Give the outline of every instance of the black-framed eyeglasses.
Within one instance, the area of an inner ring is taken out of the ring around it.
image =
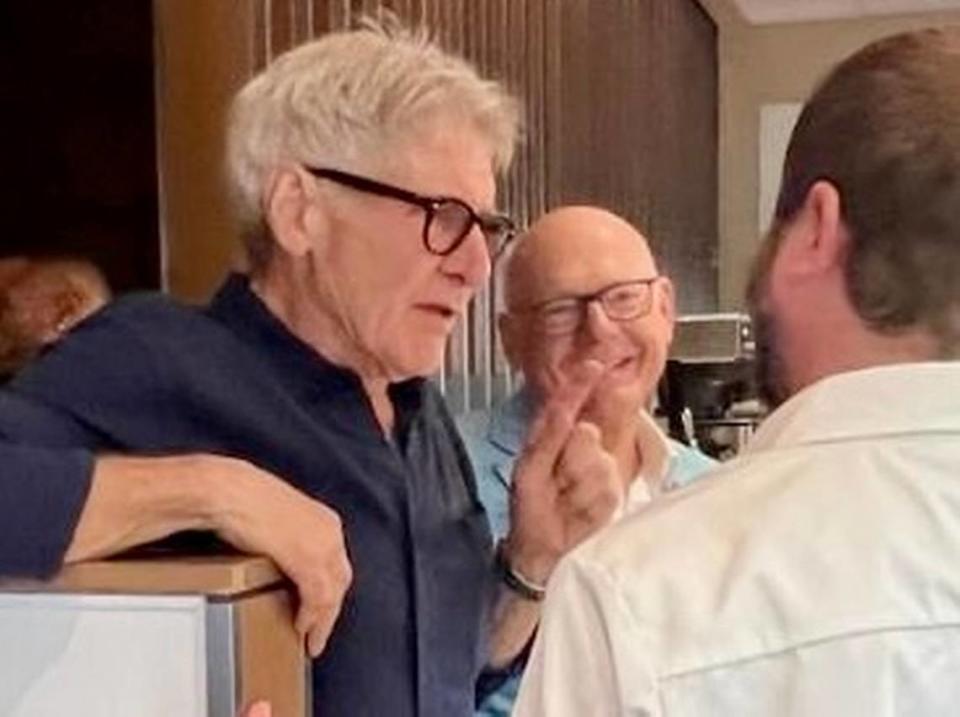
[[[510,217],[500,214],[477,212],[464,201],[454,197],[429,197],[388,184],[340,170],[305,166],[306,171],[319,178],[326,179],[362,192],[394,199],[421,208],[425,212],[422,233],[423,243],[428,252],[442,256],[451,254],[462,244],[474,226],[479,226],[485,238],[491,260],[495,261],[517,232],[516,225]]]
[[[539,330],[546,335],[557,336],[573,333],[582,325],[588,305],[598,301],[609,320],[621,322],[639,318],[649,313],[652,307],[653,285],[660,279],[659,275],[647,278],[617,282],[606,286],[595,292],[587,294],[562,297],[537,304],[518,313],[529,313],[533,315]]]

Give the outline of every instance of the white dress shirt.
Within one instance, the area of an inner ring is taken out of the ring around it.
[[[732,717],[814,715],[853,717],[960,715],[960,362],[897,365],[842,374],[819,382],[791,399],[767,420],[742,456],[716,470],[710,479],[670,494],[598,534],[561,562],[551,579],[540,628],[514,714],[523,717],[728,715]]]

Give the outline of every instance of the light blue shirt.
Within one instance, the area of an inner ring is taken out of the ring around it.
[[[509,529],[509,502],[511,478],[514,464],[522,448],[526,433],[535,412],[534,402],[529,390],[521,389],[492,411],[475,411],[459,417],[457,421],[475,472],[479,497],[487,513],[494,539],[504,537]],[[643,452],[657,455],[660,459],[657,470],[659,491],[670,491],[688,484],[717,464],[712,459],[663,435],[648,416],[644,416],[642,437],[651,450]],[[510,714],[519,686],[520,676],[509,678],[496,692],[487,697],[476,714],[483,717],[503,717]],[[646,490],[646,481],[634,481],[638,489]],[[627,512],[637,502],[628,497]]]

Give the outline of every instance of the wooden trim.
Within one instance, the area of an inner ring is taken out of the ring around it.
[[[205,299],[235,258],[236,233],[223,176],[224,132],[227,106],[233,94],[252,73],[255,59],[254,30],[256,0],[213,1],[181,0],[154,0],[158,163],[160,194],[161,238],[164,260],[164,287],[177,296],[191,300]]]
[[[291,595],[286,591],[273,591],[239,600],[236,605],[234,618],[237,638],[236,654],[238,669],[239,686],[238,705],[250,705],[254,700],[267,699],[271,704],[273,717],[303,717],[314,712],[308,710],[311,685],[308,681],[309,663],[301,640],[293,628],[294,616]]]
[[[67,566],[55,577],[49,581],[3,581],[2,589],[21,591],[117,593],[134,594],[177,594],[196,593],[210,596],[227,597],[280,584],[284,577],[268,558],[242,555],[227,556],[151,557],[84,562]]]

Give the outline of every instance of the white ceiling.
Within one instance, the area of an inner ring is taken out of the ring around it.
[[[939,11],[960,9],[960,0],[732,0],[746,19],[755,24],[784,23],[859,17],[890,14]]]

